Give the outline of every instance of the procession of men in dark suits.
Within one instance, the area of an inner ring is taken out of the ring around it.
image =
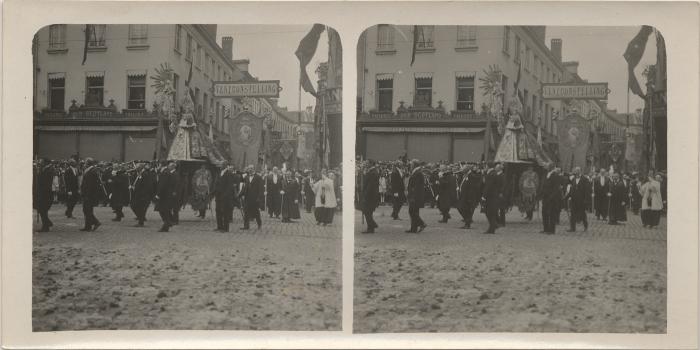
[[[420,233],[428,226],[419,214],[426,204],[434,202],[441,218],[437,223],[446,224],[452,218],[450,210],[456,208],[464,224],[461,229],[472,229],[474,211],[480,207],[488,222],[484,234],[495,234],[498,228],[505,226],[505,214],[517,199],[512,192],[519,182],[514,180],[520,173],[507,175],[503,164],[468,163],[431,165],[415,159],[409,162],[399,160],[381,163],[373,160],[366,160],[358,164],[357,201],[358,208],[362,213],[362,224],[367,226],[361,233],[377,233],[379,225],[374,218],[374,212],[382,203],[382,197],[386,198],[386,204],[391,206],[391,219],[401,220],[400,215],[403,204],[408,204],[409,226],[407,233]],[[541,168],[539,177],[543,180],[534,183],[529,210],[541,205],[542,228],[541,233],[554,234],[564,212],[568,218],[568,232],[575,232],[577,225],[582,225],[585,232],[589,229],[588,212],[594,213],[597,218],[611,225],[625,224],[629,208],[635,216],[639,212],[642,197],[637,173],[622,175],[618,172],[603,170],[592,176],[583,175],[580,167],[574,167],[570,173],[565,174],[551,162]],[[526,217],[529,222],[533,219],[530,211]],[[527,166],[528,171],[532,172],[532,166]]]
[[[179,212],[187,201],[189,188],[196,192],[192,196],[192,207],[200,219],[204,219],[206,210],[213,199],[216,209],[216,231],[229,232],[235,211],[240,210],[243,223],[241,230],[249,230],[251,221],[255,221],[259,230],[262,226],[261,211],[269,213],[270,217],[281,217],[281,223],[291,223],[301,218],[300,207],[304,206],[309,212],[315,205],[313,185],[318,179],[312,178],[310,170],[304,173],[275,168],[270,172],[256,172],[252,164],[241,171],[237,171],[231,162],[223,163],[214,176],[203,162],[190,180],[178,161],[114,163],[97,162],[90,157],[79,161],[75,158],[60,162],[41,158],[34,162],[33,203],[41,221],[40,232],[48,232],[53,225],[48,213],[56,197],[54,188],[58,178],[62,188],[62,198],[66,205],[65,216],[72,219],[74,206],[81,201],[85,220],[81,231],[88,232],[96,231],[102,224],[95,215],[94,208],[101,205],[109,205],[116,216],[111,221],[120,222],[125,216],[123,207],[130,207],[135,216],[135,227],[145,227],[146,217],[151,203],[155,203],[153,210],[158,212],[162,222],[158,231],[167,233],[174,226],[179,224]],[[192,182],[192,186],[188,188],[188,182]]]

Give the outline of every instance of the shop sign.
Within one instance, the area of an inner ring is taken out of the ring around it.
[[[269,80],[267,81],[245,82],[215,82],[213,86],[214,92],[214,97],[266,97],[279,98],[279,92],[282,89],[279,84],[280,80]]]
[[[542,99],[595,99],[606,100],[609,92],[608,83],[542,83]]]

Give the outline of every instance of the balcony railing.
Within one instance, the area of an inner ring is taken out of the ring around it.
[[[37,119],[111,119],[134,118],[155,118],[157,117],[155,113],[140,109],[124,109],[120,112],[113,108],[101,107],[80,107],[69,110],[68,112],[60,110],[44,110],[36,114]]]

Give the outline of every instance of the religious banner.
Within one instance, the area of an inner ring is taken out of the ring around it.
[[[256,115],[248,111],[243,111],[238,114],[231,120],[229,133],[230,137],[230,144],[231,158],[234,165],[237,169],[241,169],[247,165],[256,165],[258,161],[258,154],[262,145],[263,133],[263,124],[264,118]]]
[[[559,144],[559,153],[562,170],[569,172],[576,167],[580,167],[585,170],[586,162],[586,158],[589,142],[589,122],[578,114],[573,113],[560,120],[556,120],[557,124]]]
[[[630,162],[636,164],[640,162],[642,153],[642,137],[641,133],[628,130],[626,133],[625,159]]]

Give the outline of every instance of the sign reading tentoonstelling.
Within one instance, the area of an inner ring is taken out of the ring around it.
[[[281,88],[278,80],[266,80],[268,81],[245,82],[214,82],[213,86],[214,92],[214,97],[269,97],[278,98]]]
[[[542,99],[599,99],[606,100],[610,90],[608,88],[608,83],[542,83]]]

